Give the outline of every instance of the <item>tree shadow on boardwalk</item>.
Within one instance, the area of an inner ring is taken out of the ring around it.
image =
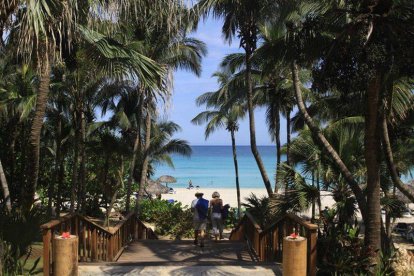
[[[252,275],[252,273],[265,276],[270,275],[282,275],[277,264],[262,263],[255,261],[256,259],[251,253],[245,242],[227,241],[220,241],[216,243],[211,241],[207,241],[204,248],[195,245],[190,241],[145,240],[132,243],[127,247],[119,259],[117,263],[108,263],[100,266],[86,265],[81,267],[80,275],[178,275]]]

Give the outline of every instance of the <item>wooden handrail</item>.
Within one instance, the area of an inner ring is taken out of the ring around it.
[[[280,217],[263,230],[257,223],[251,213],[246,212],[245,215],[239,223],[230,234],[230,240],[247,240],[250,246],[260,261],[282,261],[283,253],[283,238],[294,231],[307,238],[307,245],[308,249],[307,254],[307,275],[316,276],[316,248],[317,232],[318,226],[305,221],[294,214],[286,214]]]
[[[253,225],[255,229],[259,232],[262,232],[262,230],[260,226],[256,221],[250,212],[245,212],[245,215],[250,221]]]
[[[64,216],[57,219],[51,220],[51,221],[40,226],[41,229],[49,229],[54,227],[68,220],[77,215],[77,214],[73,213],[75,214],[68,214]]]
[[[158,239],[150,227],[149,228],[131,212],[120,223],[110,230],[105,228],[91,220],[79,214],[70,214],[42,225],[41,228],[43,232],[43,269],[44,275],[49,275],[53,274],[53,249],[52,244],[54,236],[63,232],[68,232],[79,237],[78,253],[79,261],[84,262],[109,261],[116,261],[119,257],[124,249],[132,240],[143,239]]]
[[[292,220],[309,230],[317,230],[318,228],[318,226],[309,222],[305,221],[296,215],[291,213],[287,213],[286,216],[287,217]]]
[[[112,230],[113,231],[108,231],[113,234],[117,231],[119,230],[119,229],[122,225],[122,223],[118,223]],[[131,218],[131,217],[135,215],[135,213],[133,212],[131,212],[122,220],[125,221]]]

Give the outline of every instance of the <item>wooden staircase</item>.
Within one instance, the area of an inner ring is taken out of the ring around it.
[[[307,275],[316,275],[316,248],[317,226],[304,221],[300,218],[292,214],[287,214],[276,221],[266,229],[261,229],[250,213],[246,213],[236,228],[231,232],[229,240],[223,240],[216,242],[207,240],[204,248],[194,245],[192,240],[173,241],[169,240],[159,240],[150,228],[146,227],[132,212],[120,223],[116,227],[109,230],[78,214],[69,215],[42,225],[44,249],[44,275],[53,275],[53,255],[51,243],[54,235],[67,231],[79,237],[79,249],[80,275],[107,275],[118,274],[135,275],[144,271],[149,275],[167,274],[192,275],[219,274],[250,275],[255,272],[264,275],[281,275],[280,264],[283,254],[282,238],[292,233],[293,229],[308,240],[308,266]]]

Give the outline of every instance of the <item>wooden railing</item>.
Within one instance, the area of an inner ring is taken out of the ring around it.
[[[230,233],[230,240],[246,240],[260,261],[273,262],[273,261],[282,262],[283,252],[283,238],[289,235],[295,231],[298,234],[307,238],[307,275],[313,276],[316,275],[316,252],[317,232],[318,226],[307,222],[293,214],[287,214],[278,219],[264,230],[259,226],[252,215],[247,211],[244,216],[236,228]]]
[[[158,239],[151,228],[147,228],[132,212],[115,227],[109,230],[97,224],[84,216],[77,214],[70,214],[56,220],[51,221],[41,226],[43,233],[43,269],[44,275],[49,275],[53,274],[53,251],[52,242],[55,235],[59,235],[63,232],[68,232],[79,237],[78,256],[80,262],[116,261],[118,259],[126,245],[133,240],[144,239]]]

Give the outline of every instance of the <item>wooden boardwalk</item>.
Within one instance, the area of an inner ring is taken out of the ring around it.
[[[183,276],[198,275],[202,276],[209,275],[219,275],[250,276],[254,274],[265,276],[281,275],[280,266],[274,263],[268,264],[261,262],[257,262],[255,256],[251,254],[246,243],[244,242],[223,240],[218,242],[206,241],[205,246],[202,248],[193,244],[191,240],[178,241],[162,240],[141,240],[132,243],[124,250],[117,262],[105,263],[84,263],[79,266],[79,276],[86,276],[127,275],[172,275]]]
[[[209,240],[205,242],[205,247],[202,248],[193,244],[191,240],[178,241],[162,240],[141,240],[133,243],[126,248],[118,260],[118,263],[162,263],[167,265],[181,263],[199,263],[204,265],[209,264],[240,264],[253,263],[255,259],[248,249],[247,245],[243,242],[223,240],[218,242],[214,242]]]

